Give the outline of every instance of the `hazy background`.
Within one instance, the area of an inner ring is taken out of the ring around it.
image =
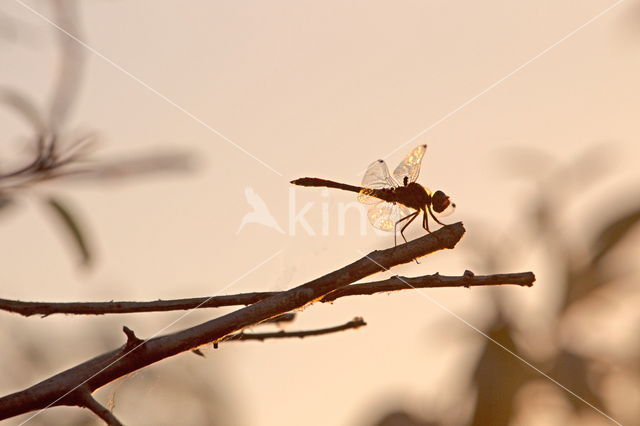
[[[519,329],[522,356],[549,373],[560,363],[549,363],[563,346],[606,377],[592,386],[609,397],[587,398],[588,378],[579,371],[558,380],[624,424],[639,424],[638,347],[637,230],[631,231],[609,260],[607,271],[625,272],[615,289],[569,312],[558,291],[572,281],[561,253],[577,261],[588,258],[592,240],[604,226],[639,207],[638,116],[640,105],[640,2],[627,0],[524,67],[519,67],[615,3],[601,0],[575,2],[439,1],[143,2],[122,0],[78,2],[84,41],[123,70],[87,50],[81,90],[66,128],[96,130],[101,138],[97,157],[113,158],[170,149],[193,154],[195,172],[106,183],[55,183],[31,188],[0,216],[2,298],[55,301],[145,300],[214,295],[280,250],[279,254],[222,293],[287,289],[352,262],[368,251],[393,244],[393,236],[360,235],[358,213],[349,211],[345,235],[337,234],[337,203],[354,201],[353,194],[300,187],[294,191],[297,205],[315,202],[305,217],[319,235],[322,228],[322,203],[329,207],[329,234],[310,236],[299,226],[294,235],[288,232],[291,178],[316,176],[357,184],[365,167],[376,158],[386,158],[392,168],[418,143],[429,144],[419,182],[450,194],[459,208],[448,221],[464,221],[468,234],[457,248],[392,271],[406,275],[535,271],[538,280],[533,288],[431,290],[345,299],[304,310],[288,330],[331,326],[362,315],[369,325],[361,330],[301,340],[223,344],[202,358],[186,353],[139,372],[98,392],[102,402],[115,397],[115,412],[125,424],[334,425],[373,425],[391,411],[405,411],[416,419],[384,425],[467,424],[473,419],[475,393],[471,380],[485,350],[486,339],[428,299],[434,299],[478,329],[494,330],[497,304],[513,330]],[[142,337],[153,335],[183,312],[113,316],[28,318],[2,312],[0,370],[5,372],[0,388],[2,395],[18,390],[124,342],[123,323]],[[0,85],[24,91],[45,109],[60,61],[56,29],[17,2],[7,1],[0,6]],[[513,424],[612,424],[607,419],[542,379],[519,391]],[[65,234],[33,198],[44,192],[58,194],[71,202],[87,231],[96,260],[92,268],[79,268]],[[33,132],[7,108],[0,111],[2,167],[24,152],[24,139]],[[237,233],[242,217],[251,210],[244,197],[248,186],[263,199],[285,233],[250,223]],[[96,420],[77,409],[56,408],[33,419],[31,424],[94,424]],[[191,314],[169,329],[178,330],[220,314],[205,310]],[[52,19],[50,2],[30,1],[25,4]],[[501,371],[499,362],[489,375],[497,384],[516,373]],[[266,166],[198,122],[194,116],[227,137]],[[516,362],[512,370],[539,378],[527,365]],[[548,201],[545,215],[530,214]],[[416,224],[408,235],[423,234]],[[506,80],[482,93],[515,70]]]

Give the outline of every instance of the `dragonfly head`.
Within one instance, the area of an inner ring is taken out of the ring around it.
[[[438,190],[431,195],[431,202],[433,210],[441,215],[446,215],[452,212],[455,207],[455,204],[451,202],[450,198],[442,191]]]

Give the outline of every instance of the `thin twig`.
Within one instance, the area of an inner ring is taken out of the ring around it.
[[[341,325],[327,328],[311,330],[296,331],[294,332],[281,331],[268,333],[250,333],[242,332],[228,336],[223,339],[225,341],[241,341],[254,340],[263,341],[267,339],[296,338],[302,338],[310,336],[314,336],[333,333],[351,329],[355,329],[367,325],[365,321],[359,317],[357,317],[352,320]]]
[[[25,316],[38,315],[48,316],[54,314],[94,315],[151,312],[182,310],[198,308],[212,308],[237,305],[249,305],[282,292],[254,292],[222,296],[150,301],[144,302],[123,301],[111,302],[64,302],[60,303],[38,302],[28,302],[4,299],[0,299],[0,310],[17,313]],[[393,277],[379,281],[349,285],[331,293],[320,300],[322,302],[329,302],[342,297],[361,295],[371,295],[376,293],[397,291],[418,288],[473,287],[504,285],[532,286],[536,278],[532,272],[486,275],[475,275],[468,271],[463,276],[446,276],[437,274],[414,277]]]
[[[124,426],[115,416],[112,412],[102,405],[93,397],[91,392],[88,388],[82,387],[74,395],[79,406],[87,408],[104,421],[108,426]]]
[[[150,338],[140,345],[125,352],[122,347],[104,353],[55,375],[26,389],[0,398],[0,420],[36,410],[62,405],[75,405],[66,399],[81,386],[86,386],[91,391],[149,365],[178,354],[222,339],[227,336],[284,313],[299,309],[322,298],[333,291],[373,274],[413,260],[442,249],[453,248],[460,240],[465,232],[462,223],[456,223],[445,227],[405,244],[384,250],[375,251],[346,266],[307,283],[206,322],[174,333]]]
[[[467,270],[462,276],[448,276],[437,274],[413,277],[394,276],[388,279],[374,282],[355,284],[341,288],[325,296],[321,301],[324,302],[330,302],[336,299],[348,296],[369,295],[379,293],[421,288],[480,287],[502,285],[514,285],[531,287],[535,281],[535,275],[531,272],[484,275],[476,275]]]

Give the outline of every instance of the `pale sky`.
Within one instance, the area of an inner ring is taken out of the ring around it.
[[[571,230],[577,233],[592,220],[604,221],[608,212],[583,213],[611,188],[638,192],[638,113],[640,106],[640,2],[627,0],[618,5],[610,0],[513,2],[501,1],[363,1],[191,2],[81,1],[83,40],[88,44],[85,80],[69,128],[97,130],[102,140],[98,154],[106,157],[176,149],[193,153],[197,168],[193,174],[154,177],[114,184],[64,183],[33,189],[36,194],[53,192],[72,202],[90,233],[98,261],[92,270],[79,270],[61,232],[30,195],[18,207],[0,217],[3,298],[58,301],[147,300],[291,288],[350,263],[367,252],[393,244],[393,235],[377,236],[369,225],[361,236],[357,210],[348,210],[345,236],[338,233],[338,204],[355,202],[355,194],[289,186],[290,179],[311,175],[358,185],[365,166],[384,157],[392,169],[416,144],[429,144],[418,182],[451,195],[459,208],[447,221],[464,221],[468,233],[458,248],[392,271],[408,276],[436,273],[456,275],[473,268],[464,242],[516,221],[531,188],[508,174],[502,150],[508,146],[542,151],[566,162],[598,144],[616,165],[574,208]],[[290,329],[332,326],[362,315],[369,325],[363,329],[303,340],[229,344],[208,353],[205,360],[186,354],[166,363],[175,371],[215,377],[239,425],[363,425],[398,404],[416,407],[445,388],[465,385],[456,366],[464,353],[478,349],[449,343],[445,353],[437,349],[445,335],[474,335],[474,331],[430,301],[431,297],[476,327],[482,327],[488,299],[484,290],[450,289],[346,299],[304,310]],[[14,371],[11,383],[0,383],[2,394],[19,390],[103,351],[91,330],[104,329],[114,347],[122,342],[122,323],[147,338],[183,313],[88,318],[54,317],[43,319],[2,314],[4,346],[14,332],[36,336],[52,360],[38,371]],[[25,90],[44,108],[57,62],[53,27],[17,1],[8,0],[0,8],[2,15],[17,26],[15,40],[0,39],[0,85]],[[536,309],[553,310],[542,301],[549,293],[551,271],[539,270],[534,256],[502,272],[535,271],[539,281],[533,289],[499,289],[530,307],[523,310],[523,322],[536,324]],[[263,200],[284,233],[253,223],[238,231],[243,216],[251,210],[244,197],[248,187]],[[10,111],[0,109],[0,125],[4,130],[3,158],[20,151],[19,141],[30,132]],[[153,409],[169,390],[160,385],[144,387],[143,406],[121,419],[126,423],[145,425],[144,411]],[[317,235],[310,235],[299,225],[290,233],[289,219],[307,203],[313,203],[305,217]],[[214,311],[201,311],[182,320],[170,329],[178,330],[216,316]],[[45,1],[24,2],[48,18],[53,14]],[[7,371],[13,363],[9,356],[0,361],[0,371]],[[408,234],[414,237],[423,234],[416,223]],[[322,233],[323,213],[329,218],[326,235]]]

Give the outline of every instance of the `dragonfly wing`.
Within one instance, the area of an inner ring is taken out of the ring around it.
[[[396,168],[393,173],[394,179],[402,185],[404,182],[405,177],[408,178],[408,182],[415,182],[419,175],[422,160],[426,150],[427,145],[423,144],[413,149]]]
[[[412,213],[412,210],[400,204],[387,202],[378,200],[377,204],[370,207],[367,213],[368,218],[371,224],[376,228],[385,231],[394,231],[396,222],[401,219]]]
[[[363,189],[358,196],[359,201],[365,204],[376,204],[380,202],[380,199],[370,195],[372,192],[367,190],[372,189],[380,189],[384,188],[397,187],[398,184],[390,174],[386,163],[382,160],[378,160],[369,165],[363,177],[362,182]]]
[[[377,160],[368,167],[363,177],[362,186],[366,188],[379,189],[399,186],[390,174],[386,163],[382,160]]]
[[[379,203],[381,200],[375,196],[369,195],[371,192],[369,188],[363,188],[357,197],[358,201],[364,204],[370,205]]]

